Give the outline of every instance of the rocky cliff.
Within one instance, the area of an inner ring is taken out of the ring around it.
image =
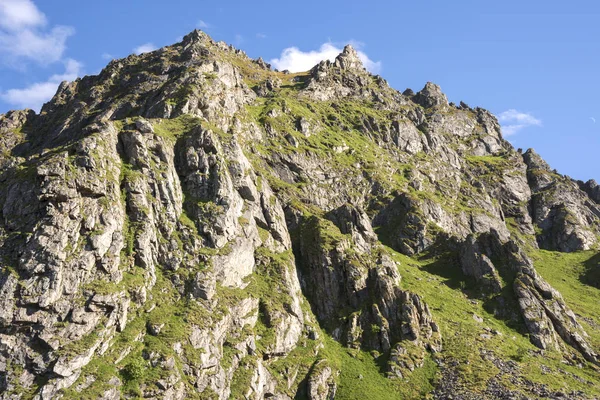
[[[243,53],[196,30],[173,46],[111,62],[100,74],[64,84],[39,113],[12,110],[0,118],[0,399],[105,398],[291,399],[504,398],[595,398],[600,395],[600,350],[599,275],[600,208],[598,184],[575,181],[552,170],[532,149],[522,154],[503,139],[497,119],[485,109],[451,104],[437,85],[428,82],[420,92],[398,92],[364,69],[355,51],[348,45],[333,63],[325,60],[306,73],[275,72],[262,59],[252,60]]]

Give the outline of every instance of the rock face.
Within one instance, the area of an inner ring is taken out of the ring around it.
[[[540,247],[547,249],[568,252],[591,249],[598,241],[598,229],[600,225],[600,206],[596,200],[598,191],[595,182],[590,182],[582,187],[575,181],[551,171],[546,162],[532,150],[528,150],[523,156],[528,167],[527,172],[527,177],[533,192],[531,203],[532,217],[541,231],[537,238]]]
[[[593,200],[597,203],[600,203],[600,187],[595,180],[592,179],[584,183],[580,182],[579,181],[580,188],[586,192],[590,197]]]
[[[586,340],[587,334],[577,320],[576,316],[565,303],[559,292],[554,289],[536,272],[532,261],[519,246],[515,241],[508,241],[503,243],[496,231],[476,236],[470,235],[461,246],[461,263],[465,274],[471,276],[489,292],[500,293],[503,285],[500,276],[515,276],[512,285],[522,317],[529,332],[532,343],[542,349],[553,347],[559,349],[562,345],[561,340],[578,350],[586,360],[596,364],[600,362],[597,355]],[[497,258],[496,265],[491,261],[490,257]]]
[[[452,105],[437,85],[428,82],[420,92],[392,90],[382,78],[368,73],[350,45],[332,62],[325,60],[303,75],[275,72],[261,59],[253,61],[242,52],[195,31],[173,46],[111,62],[100,74],[64,83],[39,115],[30,110],[0,114],[0,399],[105,398],[329,399],[362,395],[350,392],[354,380],[382,378],[399,389],[409,380],[427,373],[456,349],[454,328],[439,323],[444,307],[430,307],[420,285],[404,286],[399,270],[430,256],[454,259],[452,270],[477,281],[479,295],[494,298],[498,319],[517,314],[535,346],[599,364],[592,340],[560,294],[538,274],[527,252],[541,248],[562,252],[595,249],[600,233],[599,191],[596,182],[578,183],[553,171],[532,149],[522,155],[503,139],[496,118],[484,109]],[[359,377],[346,370],[345,356],[369,371]],[[447,393],[447,381],[439,381],[440,393]]]
[[[333,377],[333,371],[326,361],[322,360],[314,365],[308,380],[307,386],[308,394],[308,399],[313,400],[326,400],[335,399],[336,387]]]
[[[429,108],[437,106],[448,106],[448,101],[446,97],[442,92],[440,87],[434,83],[428,82],[423,89],[416,94],[413,99],[414,102],[424,107],[425,108]]]
[[[367,216],[362,210],[346,205],[327,214],[334,222],[321,220],[313,216],[302,221],[298,236],[297,257],[300,262],[303,291],[313,306],[314,312],[326,330],[348,347],[357,349],[364,347],[387,353],[394,347],[401,349],[407,346],[419,349],[419,359],[423,359],[424,349],[434,353],[441,350],[441,338],[439,328],[433,320],[427,305],[422,302],[418,295],[400,289],[400,278],[395,264],[383,250],[376,245],[376,236],[372,229]],[[391,368],[398,369],[396,361],[392,360]],[[342,325],[337,321],[346,321]]]

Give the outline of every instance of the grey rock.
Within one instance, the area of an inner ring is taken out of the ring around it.
[[[417,295],[399,289],[400,278],[395,265],[386,254],[375,255],[376,243],[375,236],[368,219],[360,210],[347,206],[331,212],[328,217],[335,223],[313,217],[302,223],[300,234],[299,258],[301,263],[303,288],[309,299],[314,301],[316,315],[334,336],[338,332],[345,332],[345,345],[356,348],[364,347],[386,352],[397,342],[410,341],[423,351],[427,350],[435,352],[441,350],[441,336],[428,308]],[[347,323],[340,326],[336,316],[339,309],[359,309],[367,307],[361,314],[353,314]],[[348,237],[332,243],[323,242],[327,239],[325,232],[336,229]],[[369,335],[364,332],[371,332],[373,326],[377,326],[377,335]],[[374,304],[369,303],[369,299],[376,299]]]
[[[579,182],[579,184],[580,188],[588,194],[591,199],[600,204],[600,187],[595,180],[592,179],[584,183],[583,182]]]
[[[333,371],[326,360],[321,360],[314,365],[310,374],[307,385],[308,387],[308,399],[313,400],[331,400],[335,398],[336,390],[335,378],[333,375]]]
[[[439,86],[431,82],[427,82],[423,89],[416,94],[413,98],[414,102],[426,108],[437,106],[448,106],[448,101],[446,97],[441,90]]]
[[[343,50],[341,54],[336,58],[334,65],[337,66],[343,70],[350,69],[364,69],[363,65],[356,50],[350,45],[346,45]]]
[[[154,129],[151,123],[148,121],[144,119],[138,119],[135,123],[136,126],[139,131],[146,134],[154,133]]]
[[[261,97],[266,97],[276,90],[280,87],[282,83],[280,79],[268,79],[259,85],[253,88],[257,95]]]
[[[590,201],[590,197],[576,181],[551,171],[549,166],[532,148],[522,155],[527,166],[527,176],[532,192],[531,206],[533,222],[542,230],[537,236],[538,245],[545,249],[567,252],[590,249],[598,242],[598,226],[600,226],[600,205],[594,201]]]
[[[203,272],[198,272],[192,284],[192,295],[197,298],[200,298],[206,300],[211,300],[215,296],[216,292],[216,279],[213,275]]]
[[[464,274],[472,277],[482,286],[484,290],[494,293],[499,293],[502,288],[501,280],[497,270],[492,262],[485,253],[485,250],[480,249],[481,244],[474,235],[470,235],[465,241],[461,247],[459,255],[462,268]]]
[[[463,271],[485,285],[493,294],[501,289],[501,282],[495,280],[490,284],[489,274],[497,275],[498,271],[490,259],[485,257],[493,254],[503,268],[515,276],[512,286],[517,301],[520,307],[521,314],[530,333],[531,342],[542,349],[550,348],[559,349],[561,345],[561,339],[581,353],[586,360],[598,364],[598,357],[585,338],[588,336],[574,314],[566,304],[559,293],[553,288],[536,272],[532,262],[515,241],[502,241],[496,231],[481,235],[476,238],[471,237],[467,240],[466,251],[473,253],[463,258]],[[488,277],[481,276],[481,272],[488,271],[487,267],[493,272],[488,272]]]

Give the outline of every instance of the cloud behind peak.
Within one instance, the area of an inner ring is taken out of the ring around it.
[[[301,72],[309,70],[323,60],[327,60],[334,61],[337,56],[342,52],[342,48],[339,47],[330,42],[321,45],[318,50],[302,51],[296,46],[285,48],[279,58],[275,58],[270,61],[273,66],[280,70],[288,70],[291,72]],[[373,73],[378,73],[381,69],[381,62],[371,60],[363,51],[357,50],[358,55],[367,70]],[[352,42],[356,47],[356,42]]]

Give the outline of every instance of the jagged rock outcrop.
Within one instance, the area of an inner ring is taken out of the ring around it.
[[[502,288],[502,282],[499,274],[494,264],[490,259],[488,254],[495,254],[493,250],[483,247],[486,245],[480,242],[475,235],[469,235],[461,245],[459,255],[460,263],[464,274],[474,278],[477,283],[481,285],[484,290],[494,293],[499,293]]]
[[[448,101],[446,97],[442,92],[439,86],[428,81],[424,88],[420,91],[413,97],[413,101],[418,104],[425,108],[429,108],[437,106],[448,106]]]
[[[541,231],[536,237],[541,248],[553,249],[565,252],[571,252],[579,250],[590,250],[598,241],[598,227],[600,227],[600,207],[594,199],[594,190],[590,188],[590,195],[583,190],[576,181],[552,171],[546,162],[530,148],[523,156],[527,167],[527,177],[533,192],[531,203],[532,218]]]
[[[592,318],[581,322],[559,293],[536,271],[528,252],[542,248],[567,252],[595,248],[600,233],[597,185],[592,181],[583,184],[557,174],[531,150],[522,155],[503,139],[497,119],[484,109],[450,103],[437,84],[427,83],[421,91],[398,93],[381,77],[369,74],[350,45],[333,62],[323,61],[306,73],[286,74],[196,30],[173,46],[113,61],[97,75],[63,83],[39,115],[29,110],[0,114],[0,399],[161,398],[333,399],[337,395],[367,397],[384,384],[399,390],[413,378],[433,382],[436,367],[445,372],[436,385],[446,389],[452,367],[463,324],[448,324],[448,312],[429,289],[444,284],[438,277],[422,282],[421,273],[468,276],[478,283],[476,295],[493,306],[496,317],[511,321],[520,315],[535,346],[571,359],[574,350],[592,365],[598,363],[594,339],[585,332],[595,324]],[[353,376],[344,370],[347,357],[370,372]],[[364,380],[364,392],[350,392],[351,380]],[[477,340],[499,337],[490,327]],[[437,260],[450,260],[450,270],[440,271]],[[421,398],[427,394],[418,390],[406,397]],[[369,387],[374,376],[387,380]]]
[[[307,385],[308,399],[313,400],[328,400],[335,399],[336,389],[336,385],[334,380],[333,371],[325,360],[319,360],[312,368]]]
[[[441,337],[439,328],[434,321],[428,308],[417,295],[400,289],[400,277],[394,263],[388,255],[376,246],[376,236],[365,213],[359,209],[346,205],[329,212],[328,216],[333,222],[313,216],[301,222],[296,253],[301,263],[303,291],[311,301],[315,314],[332,335],[350,347],[359,348],[364,347],[386,353],[394,347],[397,353],[410,346],[421,360],[409,367],[394,359],[391,366],[396,376],[402,376],[401,369],[421,367],[425,349],[435,353],[441,350]]]
[[[592,179],[584,183],[582,182],[579,183],[580,188],[588,194],[592,200],[593,200],[597,203],[600,203],[600,187],[595,180]]]
[[[382,104],[391,101],[402,104],[407,102],[396,92],[391,90],[383,78],[369,74],[366,70],[356,51],[351,45],[347,45],[333,63],[328,60],[322,61],[311,70],[306,84],[302,91],[302,95],[317,101],[326,101],[350,97],[367,101],[374,101]]]
[[[597,355],[586,340],[588,336],[579,323],[575,315],[564,302],[560,293],[553,288],[536,272],[532,261],[514,241],[503,242],[496,231],[487,234],[483,234],[476,237],[472,235],[462,244],[460,259],[464,274],[472,277],[488,291],[494,293],[500,293],[503,285],[499,275],[514,276],[514,282],[506,282],[512,285],[524,321],[529,332],[532,343],[544,350],[549,347],[561,348],[562,344],[559,338],[579,351],[585,359],[597,364],[600,360]],[[489,258],[493,257],[497,260],[495,264]]]

